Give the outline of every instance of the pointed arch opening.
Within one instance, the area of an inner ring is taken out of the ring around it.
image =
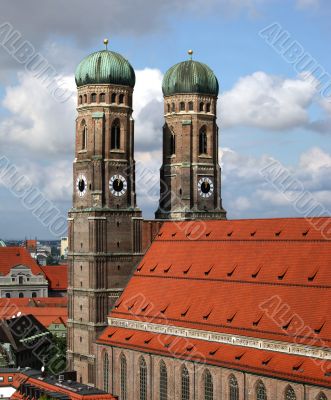
[[[115,119],[112,125],[111,130],[111,150],[115,150],[120,149],[121,145],[121,140],[120,123],[119,119]]]
[[[124,102],[124,94],[120,94],[119,97],[119,104],[123,104]]]
[[[170,133],[170,155],[175,155],[176,153],[176,137],[174,132],[172,130]]]
[[[294,389],[289,385],[285,390],[285,394],[284,399],[287,400],[296,400],[296,395]]]
[[[200,155],[205,154],[207,154],[207,144],[208,146],[207,139],[207,131],[206,126],[202,126],[199,132],[199,153]]]
[[[81,124],[81,150],[86,150],[87,148],[87,133],[88,135],[87,126],[85,120],[83,120]]]
[[[167,369],[165,364],[163,360],[161,360],[160,365],[160,375],[159,392],[159,396],[160,400],[168,400],[168,380]]]
[[[120,359],[120,385],[121,399],[123,400],[127,400],[127,363],[126,358],[124,354],[121,354]]]
[[[256,385],[256,400],[267,400],[267,392],[265,386],[262,381],[258,381]]]
[[[229,400],[239,400],[239,389],[238,382],[236,378],[232,373],[229,378]]]
[[[199,111],[202,112],[204,111],[204,103],[202,102],[200,102],[199,107]]]
[[[190,400],[190,380],[189,373],[185,365],[182,366],[181,375],[181,400]]]
[[[103,102],[101,103],[105,102],[105,93],[101,93],[99,96],[99,102]]]
[[[316,400],[328,400],[326,395],[322,392],[321,392],[317,395]]]
[[[203,375],[204,381],[204,400],[213,400],[214,398],[213,394],[214,392],[213,383],[213,379],[211,374],[209,370],[208,369],[204,371],[204,377]]]
[[[111,103],[116,103],[116,93],[112,93],[111,98]]]
[[[193,103],[191,100],[188,104],[188,107],[189,111],[193,111]]]
[[[105,392],[109,392],[109,357],[107,352],[105,350],[103,358],[103,388]]]
[[[97,99],[97,94],[96,93],[92,93],[91,96],[91,101],[92,103],[96,103]]]
[[[139,381],[140,385],[139,392],[139,399],[142,400],[147,400],[147,365],[144,358],[142,357],[140,357],[139,362]]]

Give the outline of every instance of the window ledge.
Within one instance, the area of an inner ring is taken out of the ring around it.
[[[114,149],[110,150],[110,153],[119,153],[123,154],[126,152],[124,150],[118,149]]]
[[[79,154],[87,153],[87,150],[82,150],[78,151],[78,155]]]

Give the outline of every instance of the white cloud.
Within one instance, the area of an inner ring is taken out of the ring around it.
[[[43,85],[41,81],[26,73],[20,73],[18,76],[18,85],[7,87],[5,96],[2,105],[8,110],[10,114],[0,125],[0,141],[1,145],[11,145],[18,152],[22,151],[27,152],[34,152],[33,156],[39,153],[41,157],[48,155],[58,156],[68,152],[72,154],[73,150],[74,128],[74,120],[75,98],[72,78],[64,77],[64,82],[71,85],[67,88],[71,90],[71,96],[66,103],[58,103]]]
[[[222,115],[223,128],[239,125],[254,126],[262,129],[279,130],[284,130],[304,126],[309,122],[309,117],[308,108],[312,104],[315,93],[315,89],[312,83],[305,80],[300,76],[296,79],[287,79],[275,76],[269,75],[264,72],[256,72],[251,75],[243,77],[239,80],[231,90],[224,92],[221,97],[219,113]]]

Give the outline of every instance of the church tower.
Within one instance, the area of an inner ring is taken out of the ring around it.
[[[165,123],[163,129],[163,164],[160,171],[160,196],[159,207],[155,214],[157,219],[226,219],[226,212],[223,208],[220,194],[221,186],[220,168],[218,158],[218,127],[216,123],[217,111],[217,99],[219,88],[217,78],[209,67],[202,63],[192,60],[192,51],[189,52],[191,59],[177,64],[170,68],[166,73],[163,80],[162,88],[164,96],[164,109]]]
[[[136,264],[142,255],[141,242],[141,228],[142,224],[141,211],[136,207],[134,145],[134,122],[132,118],[132,97],[135,80],[135,75],[132,67],[127,60],[117,53],[111,51],[105,50],[96,52],[83,59],[77,68],[75,76],[78,93],[75,150],[75,159],[73,165],[73,206],[69,213],[68,236],[69,234],[68,273],[68,357],[69,369],[77,371],[77,380],[87,384],[95,384],[96,372],[94,343],[97,336],[107,325],[107,314],[127,283]]]

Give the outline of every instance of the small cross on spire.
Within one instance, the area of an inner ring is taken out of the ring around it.
[[[104,44],[106,48],[107,51],[108,49],[108,45],[109,41],[106,37],[103,41]]]
[[[192,60],[193,50],[189,49],[191,50],[188,50],[188,53],[190,57],[190,60]]]

